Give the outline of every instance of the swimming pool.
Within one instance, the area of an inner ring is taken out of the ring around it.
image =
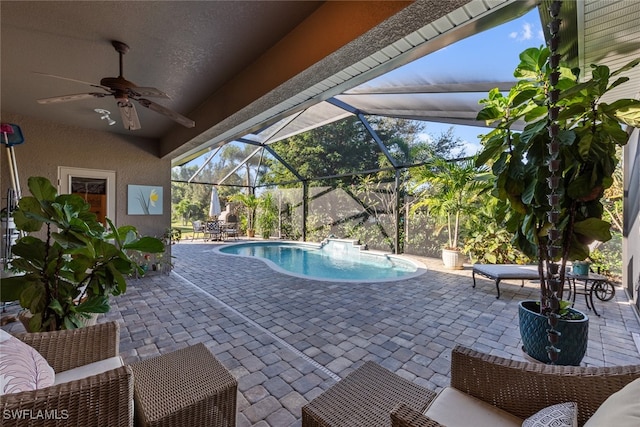
[[[221,247],[217,249],[221,254],[249,257],[257,257],[266,262],[269,266],[282,273],[317,280],[343,282],[372,282],[389,281],[405,279],[423,274],[427,270],[424,266],[417,262],[396,256],[363,251],[350,240],[331,239],[322,244],[316,244],[296,242],[263,242],[241,243]]]

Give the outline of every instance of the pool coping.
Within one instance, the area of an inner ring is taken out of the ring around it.
[[[404,280],[421,276],[428,271],[426,265],[420,261],[399,255],[387,253],[383,251],[365,249],[366,253],[375,256],[381,256],[398,259],[412,264],[416,267],[416,271],[402,276],[390,278],[378,279],[337,279],[306,275],[290,271],[281,267],[274,262],[268,259],[256,256],[233,254],[222,252],[222,248],[241,245],[252,245],[279,244],[288,244],[318,248],[322,248],[322,243],[305,242],[286,240],[271,241],[267,240],[263,241],[258,241],[230,243],[219,246],[211,250],[221,255],[247,258],[260,260],[266,264],[275,271],[286,275],[309,280],[337,283],[375,283],[394,282]],[[333,239],[333,240],[353,242],[352,240],[346,239]]]

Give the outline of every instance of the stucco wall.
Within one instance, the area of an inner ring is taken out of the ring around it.
[[[624,222],[623,249],[623,287],[628,291],[636,306],[640,309],[640,293],[638,288],[640,284],[640,129],[635,129],[629,141],[624,150]]]
[[[20,185],[23,195],[28,194],[27,183],[28,177],[37,175],[47,177],[56,185],[59,166],[94,169],[111,170],[116,172],[116,218],[111,218],[117,226],[128,224],[135,226],[142,234],[161,236],[170,225],[170,160],[158,158],[158,142],[151,140],[132,136],[82,129],[3,112],[1,116],[1,122],[19,125],[26,141],[14,148],[19,173]],[[127,188],[128,184],[149,185],[161,185],[163,189],[163,215],[144,216],[140,215],[127,215]],[[1,156],[1,183],[0,188],[2,200],[1,207],[5,207],[7,190],[11,185],[6,149],[3,144]]]

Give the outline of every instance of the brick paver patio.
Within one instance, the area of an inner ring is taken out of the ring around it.
[[[131,281],[125,295],[113,299],[112,310],[101,321],[116,320],[122,323],[121,353],[127,363],[151,357],[200,342],[205,343],[239,381],[238,426],[299,426],[302,406],[367,360],[373,360],[404,377],[435,390],[448,384],[450,350],[456,343],[494,354],[523,360],[517,317],[517,305],[520,300],[537,298],[537,287],[533,282],[521,288],[519,282],[502,282],[502,297],[497,301],[494,282],[480,278],[476,289],[471,288],[471,270],[444,271],[439,260],[420,258],[430,268],[423,276],[395,282],[353,284],[307,280],[278,273],[259,260],[221,255],[215,251],[216,244],[210,242],[173,245],[175,270],[169,275],[154,275]],[[596,303],[601,316],[590,315],[590,340],[584,365],[640,364],[640,355],[634,339],[640,336],[640,323],[623,290],[618,286],[613,301]],[[23,329],[17,322],[3,327],[14,332]],[[583,298],[577,298],[576,307],[588,313]]]

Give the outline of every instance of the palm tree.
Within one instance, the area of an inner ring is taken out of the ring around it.
[[[220,155],[222,162],[230,169],[239,163],[244,162],[242,166],[244,172],[243,174],[240,170],[235,173],[236,179],[243,180],[248,194],[253,192],[254,183],[252,183],[264,168],[264,164],[261,165],[261,157],[258,153],[249,158],[249,157],[256,149],[255,145],[243,144],[240,146],[230,144],[225,146]]]
[[[257,223],[261,234],[263,238],[268,239],[276,227],[279,213],[278,208],[274,199],[272,193],[264,193],[260,199],[258,199],[260,210],[260,214],[257,219]]]
[[[439,156],[435,156],[418,170],[414,177],[415,183],[413,188],[418,189],[417,201],[412,208],[412,212],[426,207],[430,213],[440,220],[441,228],[447,227],[448,237],[448,244],[446,249],[457,250],[462,216],[472,212],[473,203],[482,190],[486,188],[487,184],[482,178],[484,170],[475,167],[475,158],[469,158],[457,161],[449,160]]]
[[[247,220],[247,234],[251,237],[255,230],[254,227],[254,221],[257,208],[259,205],[259,199],[253,194],[249,194],[237,193],[232,196],[231,200],[236,201],[241,203],[245,206],[246,210]]]

